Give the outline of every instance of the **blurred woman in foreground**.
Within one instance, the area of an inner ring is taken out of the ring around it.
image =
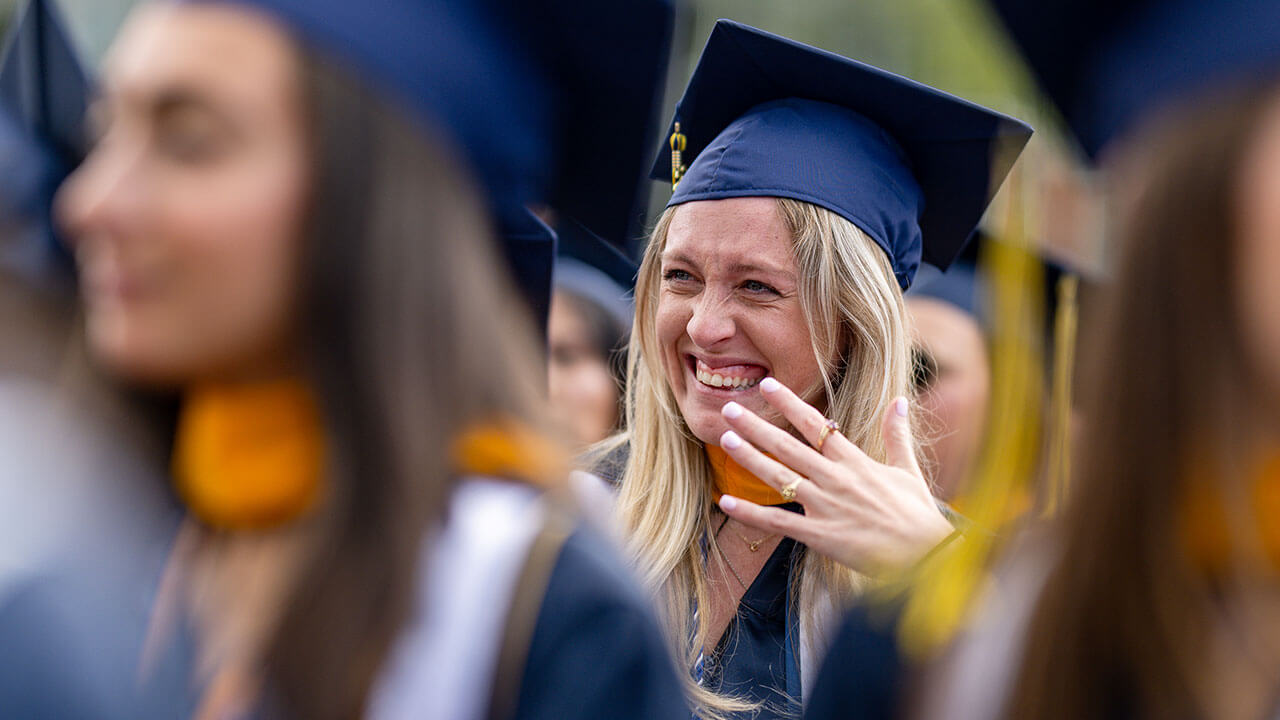
[[[308,718],[686,716],[647,612],[595,542],[583,541],[534,488],[559,485],[559,452],[531,430],[540,423],[530,326],[495,268],[488,223],[467,168],[457,162],[392,77],[377,74],[382,37],[355,36],[378,62],[337,64],[328,50],[345,31],[335,5],[326,13],[306,3],[193,3],[145,5],[132,16],[108,59],[96,150],[60,192],[60,217],[72,236],[83,281],[88,342],[99,362],[136,385],[173,389],[182,402],[173,450],[174,481],[190,515],[174,551],[150,641],[162,649],[186,626],[194,629],[198,717],[236,717],[258,713]],[[406,4],[407,24],[429,19]]]

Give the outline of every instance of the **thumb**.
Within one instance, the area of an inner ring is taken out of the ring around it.
[[[886,410],[882,422],[882,436],[888,464],[908,471],[919,477],[923,477],[915,452],[909,416],[909,403],[905,397],[897,397]]]

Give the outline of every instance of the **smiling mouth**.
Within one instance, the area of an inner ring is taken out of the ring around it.
[[[755,386],[769,374],[767,368],[753,364],[736,364],[713,367],[691,355],[686,358],[690,370],[700,385],[705,387],[731,392],[745,390]]]

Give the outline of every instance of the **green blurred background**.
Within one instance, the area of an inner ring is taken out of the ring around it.
[[[662,121],[663,128],[716,18],[730,18],[876,65],[1015,116],[1032,124],[1038,131],[1019,164],[1033,179],[1027,185],[1038,219],[1032,230],[1048,254],[1082,268],[1097,268],[1103,264],[1096,197],[1096,182],[1081,171],[1073,145],[1064,142],[1056,116],[1041,95],[984,0],[684,0],[678,20],[673,59]],[[54,0],[62,9],[87,60],[94,66],[101,60],[126,13],[140,0]],[[0,0],[0,22],[6,22],[22,0]],[[653,208],[660,208],[670,190],[654,183]],[[992,217],[1000,213],[998,201]]]
[[[672,71],[672,86],[683,85],[716,18],[730,18],[864,61],[1040,124],[1042,109],[1028,77],[982,0],[687,0],[683,3]],[[94,64],[102,57],[126,13],[139,0],[53,0],[62,8],[87,59]],[[0,0],[0,18],[7,20],[21,0]]]

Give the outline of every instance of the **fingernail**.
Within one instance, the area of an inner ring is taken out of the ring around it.
[[[782,385],[775,379],[771,377],[767,377],[760,382],[760,387],[763,392],[770,393],[776,392]]]
[[[723,448],[731,450],[736,449],[742,446],[743,442],[740,436],[735,432],[731,430],[724,433],[721,437],[721,445]]]
[[[900,397],[895,400],[895,411],[898,416],[903,417],[907,417],[908,413],[908,402],[905,397]]]
[[[726,495],[722,495],[719,502],[721,509],[727,512],[736,509],[738,505],[738,500],[732,496]]]
[[[725,404],[722,409],[722,414],[727,418],[732,419],[736,419],[742,416],[743,412],[743,407],[737,403],[732,401]]]

